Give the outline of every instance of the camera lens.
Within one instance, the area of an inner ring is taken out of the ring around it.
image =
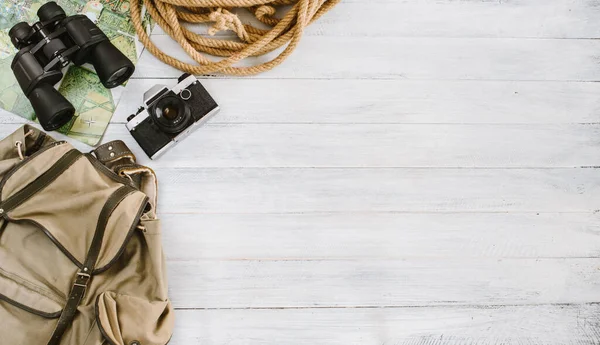
[[[165,133],[176,134],[188,127],[191,119],[191,112],[187,104],[178,97],[173,95],[169,95],[159,100],[154,108],[151,112],[154,118],[156,123]]]
[[[167,105],[162,109],[162,113],[165,118],[170,121],[176,120],[178,118],[179,114],[178,108],[171,105]]]

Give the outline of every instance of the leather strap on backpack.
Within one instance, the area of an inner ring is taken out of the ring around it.
[[[77,274],[66,304],[61,314],[56,327],[47,345],[58,345],[64,333],[72,323],[77,313],[77,309],[83,298],[89,282],[94,274],[94,269],[101,250],[105,231],[110,215],[120,202],[128,195],[134,191],[134,188],[130,186],[123,186],[114,192],[107,200],[100,213],[95,233],[82,268]]]
[[[93,154],[97,161],[121,177],[129,179],[134,186],[146,194],[150,200],[151,210],[148,212],[151,217],[156,217],[157,193],[157,183],[156,176],[153,170],[145,166],[136,163],[136,157],[122,140],[116,140],[104,144],[92,151]]]
[[[77,313],[77,309],[82,301],[89,283],[94,273],[94,270],[101,248],[107,221],[114,208],[122,200],[130,193],[135,190],[132,186],[125,185],[116,191],[107,201],[102,210],[98,221],[97,228],[88,251],[86,259],[80,271],[78,272],[68,297],[67,302],[60,316],[55,329],[47,345],[59,345],[62,337],[66,331],[71,325]],[[115,140],[104,144],[92,151],[97,161],[120,176],[124,176],[121,171],[123,166],[129,166],[136,165],[136,158],[123,141],[119,140]]]
[[[120,140],[115,140],[104,144],[92,151],[98,160],[102,163],[108,167],[112,169],[113,165],[127,164],[131,164],[136,162],[136,156],[132,153],[124,142]]]

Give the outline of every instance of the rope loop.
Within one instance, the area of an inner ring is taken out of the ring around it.
[[[132,21],[140,40],[148,50],[160,60],[180,70],[197,75],[216,73],[241,76],[257,74],[269,70],[282,63],[296,48],[306,27],[338,4],[342,0],[132,0],[131,5]],[[163,30],[181,45],[185,52],[194,60],[195,64],[184,62],[161,51],[150,39],[142,24],[142,5]],[[193,32],[182,25],[183,22],[192,23],[205,23],[209,25],[208,35],[213,36],[221,31],[233,31],[238,39],[223,39],[207,37]],[[286,47],[271,60],[251,66],[233,66],[238,62],[249,57],[267,54],[282,47]],[[240,11],[247,11],[260,22],[266,25],[268,29],[243,23],[237,14]],[[276,16],[277,8],[286,7],[288,11],[280,18]],[[210,59],[206,55],[218,56],[224,58],[216,62]]]

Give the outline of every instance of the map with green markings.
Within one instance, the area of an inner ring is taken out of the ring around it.
[[[63,70],[64,78],[56,87],[75,107],[76,113],[72,120],[57,131],[93,146],[98,144],[110,121],[123,88],[107,89],[101,84],[91,66],[86,65],[79,67],[72,65]],[[36,116],[29,102],[18,85],[10,67],[13,57],[17,51],[10,41],[8,33],[14,24],[24,21],[30,24],[37,21],[36,11],[47,1],[28,0],[24,1],[14,0],[0,0],[0,76],[0,108],[34,121]],[[129,14],[130,7],[128,0],[95,0],[91,1],[65,0],[55,0],[69,15],[80,13],[86,15],[100,27],[115,46],[121,50],[132,62],[136,63],[142,51],[142,46],[138,41]],[[149,16],[145,16],[145,26],[149,32],[152,25]]]

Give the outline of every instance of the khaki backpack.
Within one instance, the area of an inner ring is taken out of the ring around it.
[[[91,153],[83,154],[64,141],[57,141],[31,126],[24,126],[0,142],[0,344],[15,345],[166,345],[173,331],[174,312],[168,299],[164,257],[161,246],[160,225],[156,215],[156,178],[151,169],[136,164],[134,156],[122,142],[117,141],[102,145]]]

